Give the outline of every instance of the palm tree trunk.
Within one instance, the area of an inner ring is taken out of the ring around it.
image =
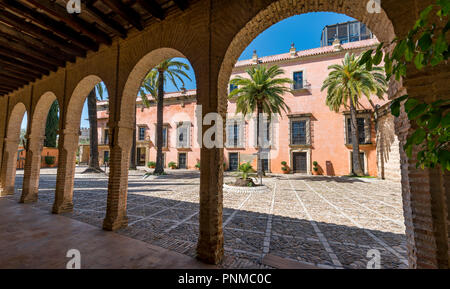
[[[157,112],[157,137],[156,141],[157,151],[156,166],[154,172],[156,174],[162,174],[164,173],[162,148],[163,144],[163,113],[164,103],[163,105],[164,97],[164,71],[158,71],[158,89]]]
[[[102,172],[99,163],[98,140],[97,112],[96,103],[97,100],[95,90],[94,88],[88,95],[87,99],[88,109],[88,115],[90,127],[90,156],[89,160],[88,167],[84,172]]]
[[[137,169],[136,150],[136,110],[136,105],[135,103],[134,118],[134,124],[133,133],[132,146],[130,156],[130,164],[129,168],[132,170],[136,170]]]
[[[259,102],[257,105],[257,147],[258,151],[257,158],[257,172],[259,177],[260,175],[261,179],[261,184],[262,182],[262,176],[264,175],[264,171],[263,164],[261,156],[262,150],[262,140],[260,128],[261,121],[262,115],[262,106]]]
[[[350,110],[351,126],[351,130],[352,136],[351,134],[352,142],[352,160],[353,168],[352,173],[355,175],[360,176],[364,175],[364,173],[362,169],[360,156],[359,151],[359,133],[357,124],[356,111],[354,104],[351,98],[350,99]]]

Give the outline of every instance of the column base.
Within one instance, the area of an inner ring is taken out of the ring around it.
[[[197,254],[196,258],[208,264],[212,264],[216,265],[220,263],[223,259],[224,255],[224,250],[223,246],[214,250],[213,246],[201,246],[199,243],[197,246]]]
[[[13,195],[15,191],[14,187],[10,188],[6,188],[2,190],[1,188],[0,190],[0,197],[11,195]]]
[[[69,203],[64,203],[60,205],[58,205],[54,204],[52,209],[52,213],[55,214],[59,214],[68,212],[72,212],[73,210],[73,203],[71,202]]]
[[[32,203],[37,202],[38,198],[38,195],[36,194],[31,195],[33,196],[21,197],[21,198],[19,202],[20,203]]]
[[[124,228],[128,226],[128,220],[127,216],[121,216],[123,217],[111,218],[106,217],[104,220],[103,225],[103,229],[109,231],[115,231],[119,229]]]

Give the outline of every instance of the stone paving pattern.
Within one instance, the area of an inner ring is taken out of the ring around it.
[[[271,268],[261,263],[262,257],[268,253],[292,260],[306,262],[324,268],[365,268],[370,258],[366,256],[370,249],[377,249],[381,253],[381,268],[407,268],[407,259],[405,229],[403,218],[400,183],[373,179],[292,175],[272,175],[263,180],[271,191],[264,193],[224,193],[223,219],[226,257],[220,266],[224,268]],[[170,170],[168,175],[143,179],[143,171],[130,171],[127,207],[129,226],[116,232],[124,235],[194,257],[198,235],[199,185],[199,173],[195,171]],[[79,174],[85,168],[77,168],[73,196],[74,211],[62,215],[100,227],[105,216],[108,176]],[[55,169],[41,169],[39,200],[34,206],[44,210],[51,210],[56,179]],[[19,200],[23,174],[18,170],[15,195],[7,197]],[[227,175],[224,183],[233,182],[234,176]]]

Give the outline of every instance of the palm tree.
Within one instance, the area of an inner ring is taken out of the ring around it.
[[[269,68],[258,65],[258,66],[249,68],[246,71],[250,78],[246,78],[239,76],[231,80],[231,84],[235,85],[237,88],[232,91],[229,95],[230,99],[236,98],[236,113],[241,113],[245,116],[249,114],[257,113],[257,146],[258,150],[257,159],[257,164],[258,174],[260,177],[265,173],[263,168],[261,155],[262,147],[262,139],[260,131],[260,122],[263,114],[267,114],[270,122],[271,114],[280,114],[282,110],[285,112],[290,111],[283,98],[284,93],[292,91],[286,84],[292,83],[292,79],[277,77],[284,74],[284,70],[275,65]]]
[[[191,80],[185,71],[191,70],[188,64],[170,58],[163,61],[151,70],[147,75],[144,80],[140,90],[140,94],[144,105],[148,106],[149,102],[146,96],[146,92],[148,92],[156,99],[157,105],[157,130],[156,143],[157,151],[156,166],[153,174],[164,174],[162,149],[163,141],[163,118],[164,96],[164,86],[168,80],[174,85],[177,90],[179,89],[178,80],[182,85],[183,88],[185,84],[183,78],[184,77]]]
[[[353,174],[360,176],[364,174],[359,153],[359,135],[356,116],[357,110],[361,107],[360,100],[363,95],[372,103],[370,96],[375,94],[379,99],[383,99],[383,95],[386,91],[387,83],[385,77],[383,68],[374,66],[371,70],[367,70],[366,65],[359,65],[361,56],[357,57],[353,54],[347,53],[341,64],[332,65],[327,68],[331,71],[323,84],[321,90],[327,89],[326,105],[333,111],[338,112],[342,106],[346,109],[350,108],[351,137],[353,153],[352,154]]]
[[[98,140],[97,110],[97,95],[99,100],[103,100],[103,94],[104,92],[102,83],[99,83],[92,89],[88,95],[87,99],[88,109],[88,116],[90,127],[90,134],[89,138],[90,144],[90,155],[88,167],[83,173],[99,173],[104,171],[100,167],[99,163]]]

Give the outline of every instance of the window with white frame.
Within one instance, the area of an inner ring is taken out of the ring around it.
[[[162,134],[163,136],[162,141],[163,139],[162,147],[164,148],[168,148],[168,125],[163,125],[163,127]],[[155,147],[157,144],[157,128],[155,123]]]
[[[145,138],[146,128],[144,126],[140,126],[139,125],[138,130],[139,128],[138,133],[139,131],[138,136],[138,140],[142,141],[146,139]]]
[[[244,121],[240,119],[229,119],[231,120],[227,120],[226,133],[227,139],[226,143],[227,147],[233,148],[239,147],[243,147],[244,142],[243,138],[244,134]]]
[[[293,89],[295,90],[299,89],[303,89],[304,87],[304,72],[302,71],[297,71],[293,73]]]
[[[177,147],[180,148],[188,148],[190,145],[190,128],[191,126],[189,122],[182,122],[184,123],[180,123],[177,128]]]
[[[310,117],[308,116],[293,116],[291,117],[290,118],[290,127],[289,131],[290,135],[290,145],[307,145],[311,144],[310,135]]]
[[[366,114],[358,114],[356,119],[358,132],[358,136],[359,144],[367,144],[371,143],[370,132],[370,121],[371,121],[369,112]],[[350,114],[346,114],[345,119],[346,144],[352,144],[352,130],[353,126],[351,122],[351,119]]]

